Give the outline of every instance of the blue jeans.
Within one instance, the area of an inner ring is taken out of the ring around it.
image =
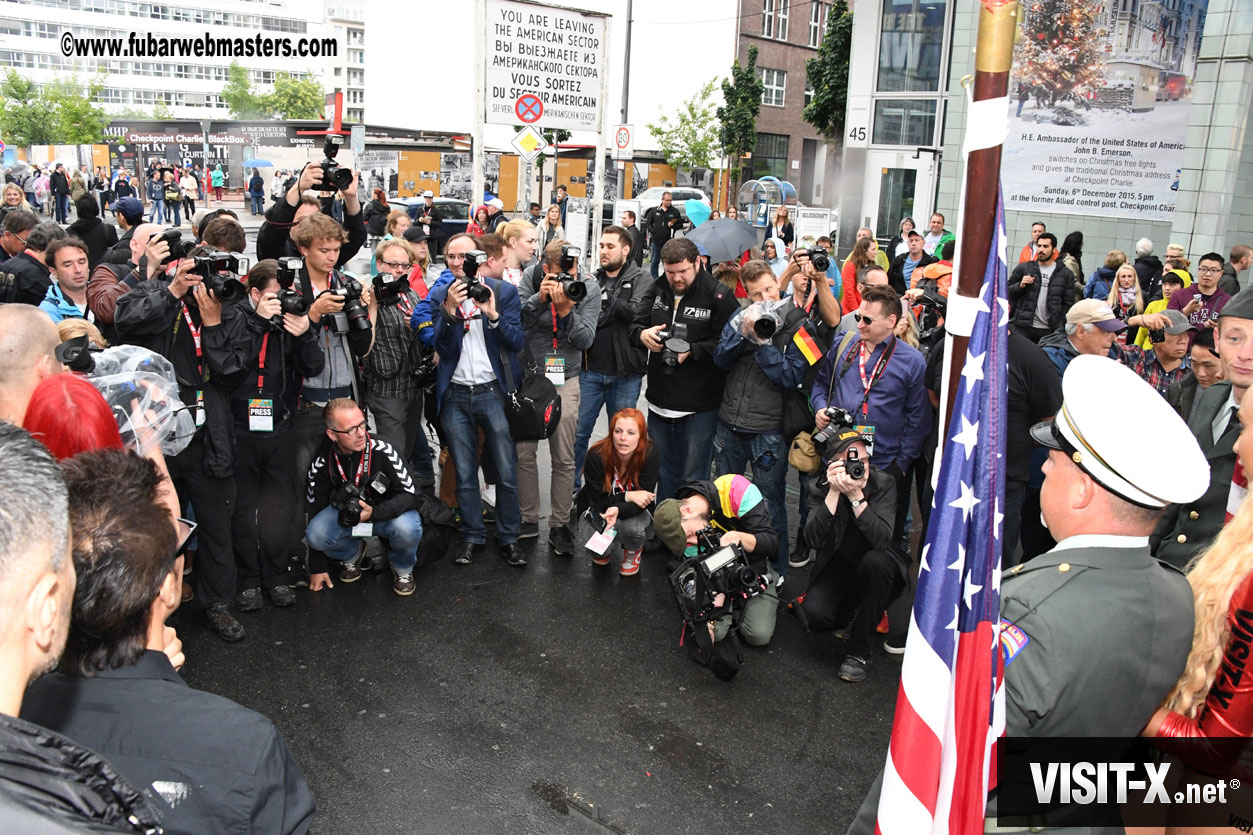
[[[263,195],[251,195],[251,210],[253,214],[263,214]]]
[[[409,574],[417,565],[417,551],[423,532],[420,516],[415,510],[410,510],[393,519],[373,522],[374,535],[388,542],[389,563],[398,574]],[[346,562],[356,556],[358,547],[349,530],[338,524],[338,512],[333,506],[328,506],[313,516],[306,530],[306,538],[310,548],[324,552],[329,558],[342,562]]]
[[[772,556],[771,565],[780,576],[785,575],[789,567],[789,543],[786,502],[786,477],[788,466],[782,435],[778,433],[755,433],[747,438],[735,434],[728,425],[718,420],[714,441],[714,471],[716,476],[728,474],[745,474],[750,463],[752,467],[752,480],[762,493],[779,541],[778,551]]]
[[[152,200],[148,220],[149,223],[160,223],[164,222],[163,213],[164,215],[164,200]]]
[[[57,222],[63,224],[67,222],[70,209],[70,198],[68,194],[56,195],[55,209]]]
[[[660,467],[657,497],[659,501],[674,497],[679,487],[688,481],[709,479],[713,450],[713,442],[717,418],[717,410],[698,412],[676,421],[661,417],[650,410],[647,419],[650,440],[657,445],[660,458]]]
[[[481,498],[478,486],[478,446],[477,429],[482,428],[484,435],[484,448],[496,467],[496,513],[497,541],[501,544],[512,544],[518,540],[521,518],[517,487],[517,455],[504,410],[504,395],[499,383],[493,383],[471,387],[451,383],[445,393],[440,414],[440,421],[452,456],[457,478],[456,493],[462,519],[462,538],[470,544],[486,544],[486,531],[481,515]]]
[[[653,278],[658,278],[661,266],[661,262],[660,255],[662,246],[654,243],[651,246],[650,273]]]
[[[592,432],[602,406],[606,407],[609,418],[624,408],[633,408],[637,405],[642,385],[642,375],[617,376],[584,370],[580,375],[580,404],[574,449],[574,461],[577,486],[582,484],[583,467]]]
[[[165,202],[166,221],[169,222],[171,212],[173,217],[173,226],[181,226],[181,218],[180,214],[181,208],[181,201],[167,200]]]

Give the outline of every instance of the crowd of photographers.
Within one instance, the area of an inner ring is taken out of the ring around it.
[[[441,267],[431,264],[431,229],[442,221],[433,206],[376,230],[353,175],[330,155],[303,170],[266,211],[252,260],[241,224],[227,209],[195,214],[190,237],[145,221],[139,201],[117,201],[118,242],[99,248],[18,207],[0,225],[0,419],[26,428],[67,464],[57,472],[20,432],[0,426],[0,467],[36,473],[41,504],[16,476],[5,504],[46,534],[37,583],[21,592],[60,612],[31,632],[22,684],[55,662],[69,634],[62,678],[48,680],[30,717],[106,754],[128,779],[147,780],[160,747],[109,751],[120,723],[139,723],[160,690],[79,682],[122,667],[136,680],[176,683],[181,651],[163,623],[178,605],[194,597],[213,633],[231,643],[246,637],[237,613],[295,605],[301,585],[319,594],[374,570],[389,571],[395,594],[414,595],[425,565],[446,555],[461,567],[481,560],[492,530],[495,554],[517,569],[535,557],[542,513],[537,445],[547,442],[551,467],[547,544],[554,557],[586,559],[632,577],[651,553],[669,574],[691,654],[723,679],[737,674],[744,644],[767,645],[783,608],[812,629],[837,630],[848,641],[837,674],[850,683],[866,678],[882,631],[887,652],[901,652],[904,624],[886,622],[887,609],[909,584],[913,530],[926,525],[942,370],[943,323],[955,242],[938,214],[925,237],[909,223],[883,254],[867,229],[843,268],[833,262],[829,237],[804,250],[773,236],[777,265],[752,250],[715,265],[680,229],[668,200],[648,218],[652,276],[640,266],[645,237],[633,224],[603,230],[594,274],[581,272],[582,252],[531,215],[448,237]],[[1052,547],[1038,519],[1042,456],[1027,431],[1061,406],[1061,372],[1080,354],[1105,355],[1135,370],[1178,410],[1212,454],[1212,489],[1193,506],[1171,508],[1153,540],[1159,557],[1182,566],[1221,529],[1235,460],[1226,433],[1253,364],[1221,331],[1253,323],[1253,301],[1239,294],[1251,251],[1201,255],[1194,282],[1186,255],[1172,247],[1164,265],[1141,240],[1133,263],[1116,251],[1084,282],[1080,239],[1062,245],[1038,223],[1010,278],[1006,566]],[[250,743],[264,760],[264,776],[235,804],[244,820],[279,819],[264,831],[304,831],[313,814],[306,786],[274,728],[255,716]],[[111,346],[146,348],[145,368],[166,367],[182,429],[154,445],[157,422],[131,400],[104,400],[92,371]],[[93,706],[129,699],[127,710],[72,711],[74,687],[99,687]],[[138,823],[151,813],[122,783],[115,806]],[[344,271],[376,231],[369,278]],[[14,722],[0,729],[40,745],[37,726]],[[222,723],[241,707],[215,703],[204,712]],[[2,714],[16,716],[23,688],[12,688]],[[111,593],[129,601],[127,613],[99,605]],[[97,385],[65,382],[65,364]],[[601,411],[608,417],[608,436],[592,442]],[[793,469],[799,489],[796,508],[786,498]],[[0,530],[0,561],[17,546]],[[55,520],[57,502],[69,509],[70,529]],[[812,564],[802,583],[788,583],[790,571]],[[328,213],[332,194],[341,202],[342,223]],[[266,782],[288,786],[276,802]]]

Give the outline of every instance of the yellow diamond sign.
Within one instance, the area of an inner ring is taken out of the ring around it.
[[[528,125],[516,134],[511,142],[513,146],[524,160],[529,163],[533,162],[537,156],[545,151],[548,147],[548,143],[537,129],[533,126]]]

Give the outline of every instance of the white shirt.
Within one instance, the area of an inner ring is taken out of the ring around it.
[[[696,412],[691,411],[683,411],[667,409],[654,405],[649,399],[649,409],[660,416],[666,418],[674,420],[688,417]],[[677,317],[677,311],[682,302],[683,296],[676,295],[674,301],[674,308],[672,314],[671,327]],[[648,399],[648,395],[646,391],[646,399]]]
[[[929,231],[924,237],[924,251],[928,254],[934,254],[936,248],[943,233],[937,234]]]
[[[1039,293],[1034,314],[1033,327],[1040,328],[1049,328],[1048,313],[1048,287],[1056,267],[1056,259],[1052,264],[1046,265],[1042,263],[1038,263],[1040,275],[1039,288]]]
[[[1219,410],[1211,424],[1212,436],[1212,443],[1216,444],[1219,439],[1224,433],[1231,418],[1233,408],[1238,408],[1239,404],[1235,396],[1234,389],[1229,389],[1229,395],[1223,406]]]
[[[463,336],[459,360],[451,378],[451,382],[463,385],[482,385],[496,380],[496,375],[488,356],[483,330],[485,318],[479,311],[477,305],[468,298],[460,307],[461,317],[471,317],[468,330]],[[464,327],[466,323],[462,322],[455,326]]]

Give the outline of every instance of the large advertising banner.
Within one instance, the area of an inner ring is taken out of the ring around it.
[[[1171,221],[1183,162],[1192,89],[1207,1],[1179,4],[1175,10],[1158,3],[1131,4],[1130,11],[1101,0],[1036,0],[1025,5],[1025,16],[1015,48],[1010,90],[1009,135],[1004,147],[1002,181],[1007,209],[1041,213],[1090,214],[1150,221]]]

